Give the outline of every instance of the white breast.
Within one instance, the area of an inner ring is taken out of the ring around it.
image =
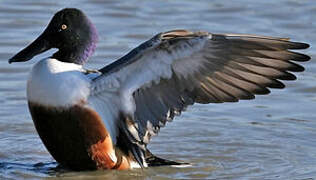
[[[83,73],[82,66],[72,63],[67,63],[59,61],[55,59],[44,59],[39,62],[34,66],[30,75],[27,85],[27,97],[29,101],[43,105],[57,107],[61,107],[70,106],[74,104],[77,104],[83,101],[86,101],[90,93],[90,79]]]

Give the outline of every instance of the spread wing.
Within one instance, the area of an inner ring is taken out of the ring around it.
[[[251,35],[229,34],[213,34],[205,32],[192,32],[184,30],[176,30],[159,34],[133,50],[124,57],[100,70],[102,74],[92,81],[92,98],[96,98],[100,105],[105,104],[114,122],[109,126],[114,126],[116,138],[123,137],[137,149],[132,151],[139,164],[143,163],[141,152],[137,148],[144,148],[152,136],[158,133],[159,129],[164,126],[166,122],[171,120],[188,106],[196,103],[210,103],[235,102],[241,99],[253,99],[256,94],[269,94],[269,88],[284,88],[284,84],[280,80],[293,80],[297,78],[289,72],[299,72],[305,69],[292,61],[308,61],[311,57],[290,50],[306,49],[310,46],[304,43],[292,42],[287,39]]]

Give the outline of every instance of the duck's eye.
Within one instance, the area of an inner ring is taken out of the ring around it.
[[[67,29],[67,25],[66,24],[62,24],[61,27],[62,31],[63,30]]]

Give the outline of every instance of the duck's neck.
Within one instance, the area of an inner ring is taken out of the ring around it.
[[[54,54],[53,55],[52,57],[59,60],[60,61],[64,62],[68,62],[77,64],[82,65],[86,62],[87,62],[88,58],[93,54],[96,47],[96,42],[92,41],[86,45],[82,47],[77,47],[70,49],[61,49]]]

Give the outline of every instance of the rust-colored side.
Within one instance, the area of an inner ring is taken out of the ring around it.
[[[112,169],[130,169],[130,164],[128,159],[124,154],[115,152],[110,135],[109,134],[99,115],[93,110],[89,108],[80,106],[79,105],[73,106],[67,109],[59,109],[43,106],[29,102],[29,108],[36,128],[39,135],[47,149],[56,160],[56,161],[65,166],[74,170]]]

